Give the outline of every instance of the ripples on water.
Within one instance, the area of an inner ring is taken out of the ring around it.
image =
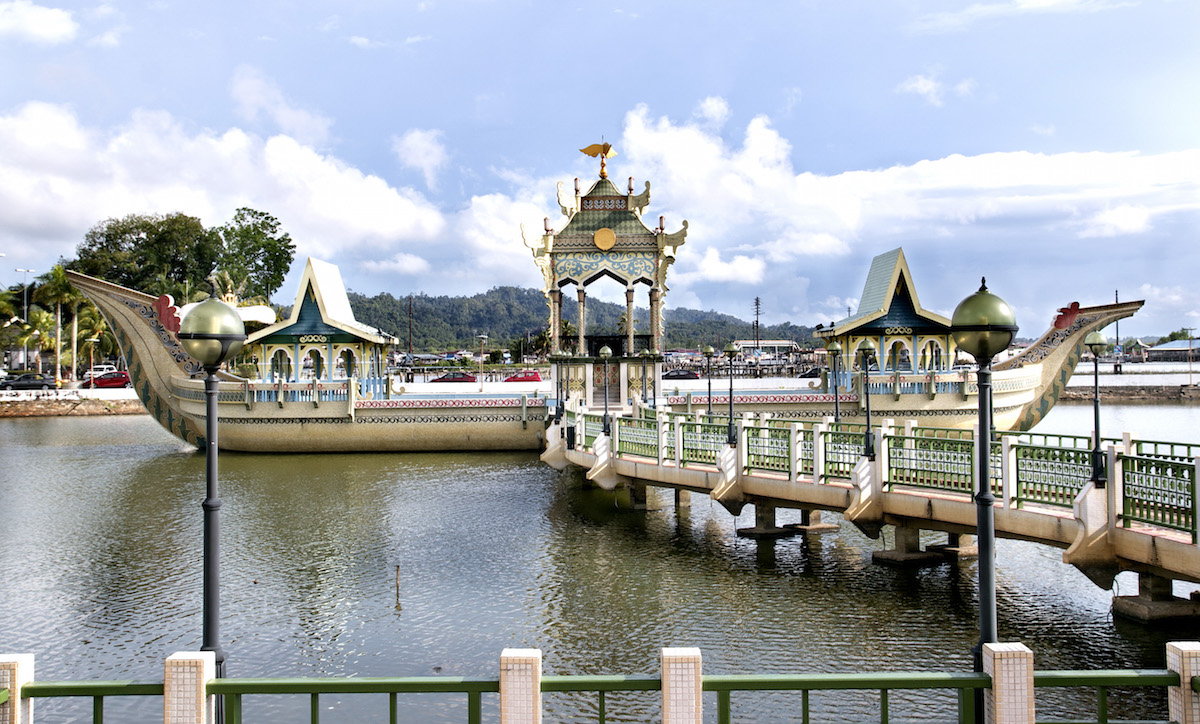
[[[848,524],[831,533],[760,543],[736,537],[735,529],[753,524],[752,506],[736,519],[704,496],[692,495],[693,507],[676,511],[669,491],[656,491],[661,511],[623,511],[621,495],[583,488],[578,472],[556,473],[528,453],[268,456],[221,454],[222,640],[231,676],[495,676],[501,648],[540,647],[546,674],[656,674],[662,646],[699,646],[707,673],[800,673],[899,670],[971,670],[970,649],[978,638],[975,561],[910,570],[874,565],[870,554],[892,540],[872,541]],[[204,458],[171,438],[146,417],[0,421],[5,464],[0,470],[0,563],[7,574],[0,595],[0,651],[37,653],[37,679],[160,679],[166,654],[199,648]],[[1165,641],[1200,636],[1195,625],[1149,628],[1112,620],[1110,595],[1061,562],[1060,550],[1004,539],[998,543],[998,603],[1001,639],[1030,644],[1039,669],[1163,667]],[[874,720],[879,706],[877,693],[813,694],[814,715],[825,721]],[[737,721],[796,720],[800,695],[744,693],[732,696]],[[400,698],[405,721],[463,722],[466,699],[423,695]],[[954,709],[951,695],[891,693],[893,719],[949,720]],[[386,697],[322,697],[322,722],[377,720],[386,712]],[[639,693],[608,696],[609,721],[644,721],[658,716],[658,695]],[[595,721],[595,695],[546,694],[547,721]],[[306,720],[308,697],[247,699],[251,720]],[[1166,718],[1163,697],[1119,692],[1110,704],[1116,718]],[[1091,695],[1041,690],[1039,717],[1069,717],[1092,711]],[[156,701],[110,700],[105,709],[112,721],[151,721],[161,717]],[[39,722],[71,721],[87,709],[86,702],[40,702]],[[797,522],[799,512],[779,511],[779,522]],[[715,722],[715,697],[704,701]],[[1137,583],[1120,578],[1129,594]]]

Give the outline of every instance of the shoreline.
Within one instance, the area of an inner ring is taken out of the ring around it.
[[[0,398],[0,418],[16,418],[70,416],[93,416],[149,414],[133,391],[123,390],[70,390],[24,393],[9,393]],[[1200,401],[1200,387],[1183,385],[1152,385],[1148,386],[1101,386],[1099,390],[1101,402],[1152,403],[1175,403],[1188,404]],[[1094,393],[1091,386],[1066,387],[1059,399],[1063,403],[1092,402]]]

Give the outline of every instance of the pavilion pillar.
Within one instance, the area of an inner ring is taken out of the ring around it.
[[[578,308],[578,354],[586,356],[585,335],[586,305],[586,292],[582,284],[577,288]]]
[[[633,287],[627,287],[625,294],[626,298],[626,343],[625,356],[632,356],[634,353],[634,297],[635,293]]]
[[[649,293],[650,305],[650,320],[652,339],[653,351],[657,353],[661,351],[660,336],[660,332],[661,328],[659,316],[660,316],[660,301],[661,293],[658,288],[652,288]]]
[[[560,351],[561,339],[560,340],[561,331],[562,293],[561,289],[552,289],[549,294],[551,310],[551,317],[550,321],[551,329],[551,351],[556,353]]]

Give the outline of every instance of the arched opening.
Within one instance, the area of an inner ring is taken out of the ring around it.
[[[899,340],[895,340],[890,346],[886,358],[886,369],[895,372],[911,372],[913,369],[911,356],[907,344]]]
[[[945,369],[945,356],[942,346],[935,340],[930,340],[926,341],[922,347],[920,358],[921,368],[925,370],[940,370]]]
[[[325,365],[320,350],[313,348],[308,351],[304,357],[303,377],[306,379],[320,379],[324,377],[325,371]]]
[[[356,367],[356,358],[353,350],[348,348],[342,350],[337,358],[334,373],[335,378],[348,378],[352,376],[359,376]]]
[[[290,357],[284,349],[277,349],[272,356],[270,360],[270,366],[269,379],[272,381],[291,379],[292,371],[292,366]]]

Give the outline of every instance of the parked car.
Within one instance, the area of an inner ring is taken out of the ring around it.
[[[819,378],[826,368],[822,367],[813,367],[797,376],[802,379]]]
[[[432,382],[476,382],[476,377],[470,373],[459,371],[452,371],[430,381]]]
[[[84,372],[81,379],[87,380],[92,377],[98,377],[101,375],[117,371],[116,366],[109,364],[96,364]]]
[[[122,387],[127,388],[131,387],[131,382],[128,373],[124,371],[114,371],[99,375],[83,383],[83,387],[108,388],[118,388]]]
[[[662,375],[662,379],[669,379],[673,380],[682,379],[700,379],[700,374],[693,370],[681,368],[678,368],[669,370]]]
[[[11,390],[45,390],[54,389],[58,386],[54,377],[50,375],[42,373],[27,373],[13,378],[7,378],[0,382],[0,389]]]
[[[539,372],[535,370],[524,370],[509,376],[504,379],[505,382],[539,382],[543,380]]]

